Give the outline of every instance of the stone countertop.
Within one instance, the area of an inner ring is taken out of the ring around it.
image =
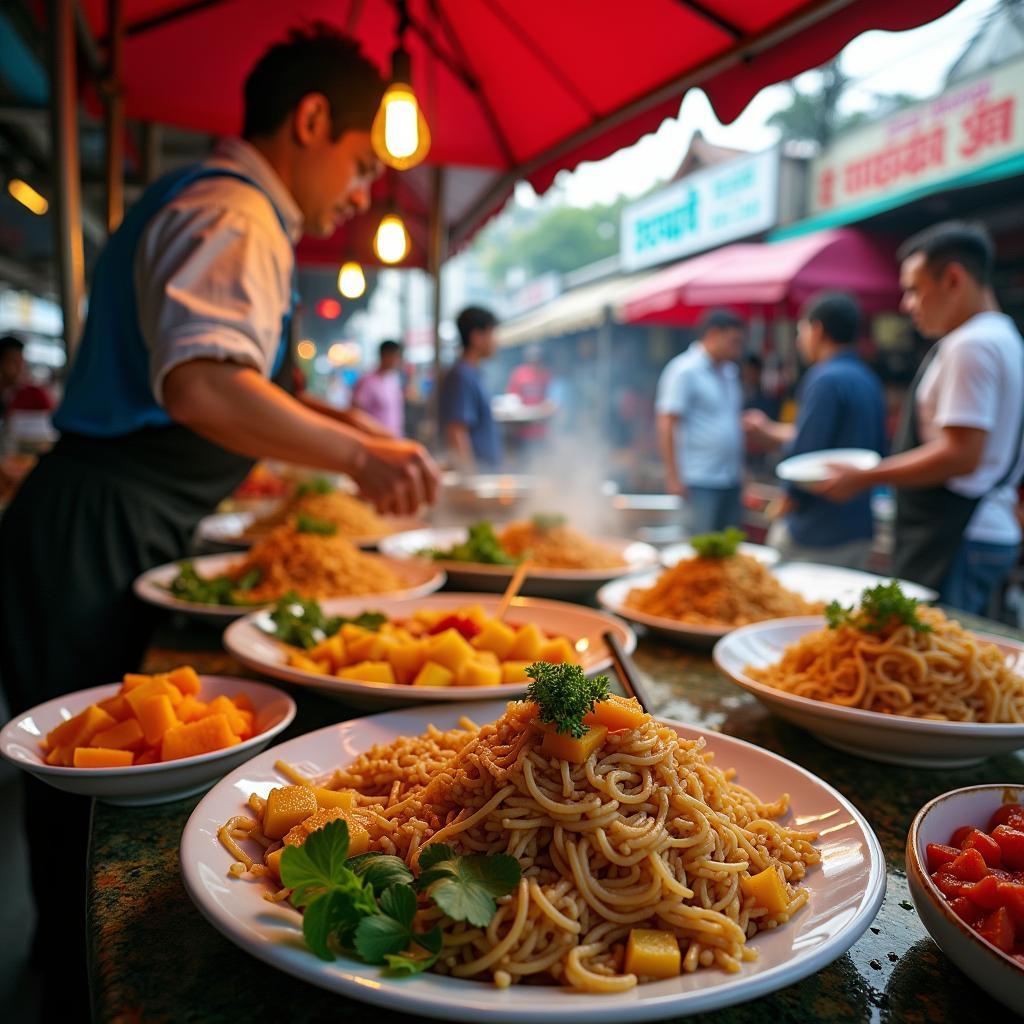
[[[827,781],[853,802],[874,827],[886,855],[888,892],[876,920],[849,952],[813,976],[754,1002],[687,1019],[725,1024],[804,1024],[808,1021],[883,1021],[930,1024],[1005,1017],[1006,1011],[973,984],[944,955],[928,935],[910,901],[904,869],[904,843],[913,815],[930,798],[959,786],[1024,780],[1024,754],[1017,752],[968,769],[933,771],[887,766],[841,753],[769,714],[753,697],[719,677],[706,654],[643,637],[634,660],[647,677],[658,713],[736,736],[788,757]],[[106,1022],[221,1022],[235,1024],[245,1020],[308,1022],[373,1019],[379,1023],[420,1018],[368,1007],[294,979],[245,954],[205,922],[184,891],[178,865],[178,844],[183,827],[199,797],[137,809],[94,803],[88,898],[91,984],[95,1020]],[[164,630],[148,656],[145,671],[159,671],[187,661],[206,673],[243,674],[220,647],[218,632],[178,622]],[[297,694],[300,712],[282,740],[361,713],[304,690]]]

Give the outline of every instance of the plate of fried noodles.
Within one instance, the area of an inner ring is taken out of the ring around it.
[[[223,779],[197,806],[183,832],[179,854],[186,890],[204,916],[233,943],[275,969],[363,1002],[451,1021],[553,1022],[658,1020],[735,1005],[799,981],[841,956],[871,924],[885,893],[885,867],[878,840],[855,807],[827,784],[786,759],[737,739],[653,718],[634,702],[608,695],[604,678],[585,679],[576,667],[538,663],[526,700],[412,708],[341,723],[291,740],[259,755]]]

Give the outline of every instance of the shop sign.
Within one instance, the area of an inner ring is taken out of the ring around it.
[[[777,218],[779,152],[772,149],[699,171],[628,207],[623,211],[620,236],[622,269],[631,271],[666,262],[762,232],[774,226]]]
[[[928,101],[903,110],[876,124],[843,135],[813,163],[811,209],[815,214],[945,181],[1024,150],[1024,61],[1015,61]]]

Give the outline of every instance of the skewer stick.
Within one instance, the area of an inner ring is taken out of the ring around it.
[[[513,600],[517,595],[526,577],[531,566],[530,560],[526,560],[519,564],[504,593],[500,604],[495,615],[496,620],[502,621]]]

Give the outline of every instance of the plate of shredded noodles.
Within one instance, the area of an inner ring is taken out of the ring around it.
[[[392,1010],[458,1021],[646,1021],[711,1010],[747,1001],[811,975],[844,953],[870,925],[885,895],[884,859],[876,838],[859,812],[830,786],[785,759],[733,738],[654,719],[633,702],[596,692],[605,680],[584,680],[576,668],[540,664],[527,701],[405,709],[324,728],[266,751],[226,777],[198,805],[183,831],[180,852],[185,888],[203,915],[230,940],[260,960],[311,983]]]
[[[133,586],[137,595],[148,603],[221,621],[237,618],[256,608],[265,606],[292,592],[308,599],[377,594],[410,598],[429,594],[443,586],[445,573],[426,560],[400,561],[359,550],[353,543],[330,530],[308,529],[286,524],[276,529],[245,553],[207,555],[159,566],[140,575]]]
[[[866,590],[857,606],[829,605],[825,617],[799,617],[746,625],[720,640],[713,651],[716,665],[729,678],[749,691],[779,716],[807,729],[829,745],[870,759],[921,767],[960,767],[1024,747],[1024,643],[968,630],[938,609],[919,605],[895,581]]]
[[[648,544],[623,538],[591,537],[574,528],[561,515],[538,515],[498,526],[485,519],[468,526],[414,530],[388,536],[380,542],[380,551],[396,559],[428,557],[447,573],[451,585],[459,589],[492,592],[503,592],[520,561],[528,559],[532,565],[521,590],[526,595],[569,598],[591,594],[603,583],[658,565],[657,551]]]

